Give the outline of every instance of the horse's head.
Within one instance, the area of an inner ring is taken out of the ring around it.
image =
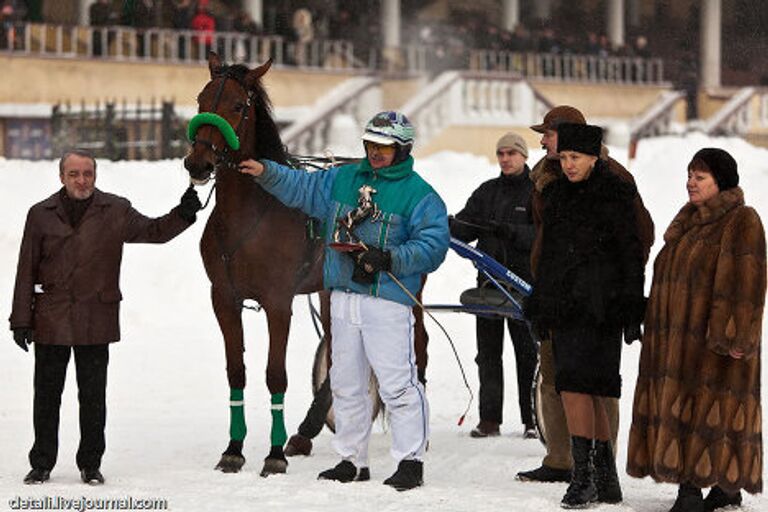
[[[216,53],[210,52],[208,61],[211,78],[197,97],[199,112],[189,123],[188,135],[193,144],[184,164],[195,184],[205,183],[219,170],[235,167],[239,161],[249,158],[267,157],[279,160],[283,150],[275,124],[271,117],[269,102],[259,80],[271,65],[271,60],[253,70],[241,65],[224,66]],[[277,155],[264,145],[279,147]],[[258,144],[256,138],[262,139]]]

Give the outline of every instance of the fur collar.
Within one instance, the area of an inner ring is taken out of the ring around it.
[[[735,187],[718,194],[699,207],[689,202],[680,210],[666,231],[664,237],[665,242],[669,243],[679,239],[689,230],[696,226],[708,224],[718,221],[734,208],[744,205],[744,195],[743,190],[739,187]]]
[[[550,184],[556,180],[562,173],[559,163],[559,161],[549,160],[544,156],[534,167],[529,176],[534,185],[535,190],[540,193]]]

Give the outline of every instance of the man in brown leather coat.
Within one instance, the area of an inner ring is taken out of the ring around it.
[[[572,464],[569,433],[560,397],[555,390],[554,364],[551,339],[542,339],[540,347],[540,366],[541,382],[539,388],[541,397],[540,410],[546,442],[547,454],[539,468],[518,473],[517,479],[525,481],[558,482],[569,482]],[[562,175],[557,147],[557,127],[562,123],[587,124],[583,114],[574,107],[563,105],[554,108],[546,114],[542,123],[530,128],[542,134],[541,145],[548,152],[534,167],[530,175],[534,185],[532,208],[536,235],[531,252],[531,270],[535,277],[540,252],[542,235],[542,191]],[[654,239],[654,224],[639,194],[633,200],[645,265]],[[618,399],[607,399],[606,404],[613,441],[613,451],[615,454],[619,422]],[[603,146],[600,158],[607,162],[609,171],[626,181],[634,184],[634,178],[621,164],[608,156],[607,148]],[[636,339],[636,334],[625,333],[625,340]]]
[[[104,480],[99,468],[105,448],[106,388],[109,343],[119,341],[120,267],[124,243],[164,243],[174,238],[192,224],[201,205],[196,193],[191,187],[183,194],[180,204],[169,213],[156,219],[148,218],[135,210],[127,199],[95,189],[96,160],[86,151],[74,150],[64,154],[59,163],[61,190],[29,209],[19,256],[10,325],[15,342],[26,352],[28,343],[35,343],[34,401],[33,405],[35,441],[29,455],[32,469],[24,479],[24,483],[42,483],[48,480],[57,458],[59,411],[69,357],[74,352],[79,393],[81,438],[76,458],[83,482],[100,485]]]

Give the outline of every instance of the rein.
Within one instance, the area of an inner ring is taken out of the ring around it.
[[[204,203],[200,208],[201,210],[205,209],[208,205],[212,197],[213,193],[215,189],[215,180],[214,183],[209,192],[205,202]]]
[[[330,167],[349,164],[358,162],[360,158],[350,157],[337,157],[329,153],[326,157],[321,157],[302,155],[289,155],[288,159],[290,166],[294,168],[303,167],[311,167],[317,170],[326,170]],[[207,208],[213,195],[215,188],[215,175],[213,175],[214,183],[210,190],[206,199],[200,210]],[[192,121],[189,122],[191,127]]]
[[[293,155],[288,155],[288,161],[291,167],[297,168],[302,167],[310,167],[319,170],[327,170],[328,168],[355,163],[359,162],[362,159],[354,157],[340,157],[333,155],[330,151],[326,151],[325,156]]]

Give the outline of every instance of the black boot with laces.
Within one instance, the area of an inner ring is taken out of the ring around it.
[[[597,491],[593,479],[592,454],[594,440],[578,436],[571,436],[571,443],[572,456],[574,463],[572,474],[572,478],[566,493],[561,502],[561,507],[568,509],[578,509],[587,508],[589,505],[597,500]]]
[[[594,480],[597,491],[597,502],[613,504],[622,502],[623,496],[616,468],[615,458],[612,449],[611,443],[607,441],[596,440],[594,456],[593,460],[594,464]]]

